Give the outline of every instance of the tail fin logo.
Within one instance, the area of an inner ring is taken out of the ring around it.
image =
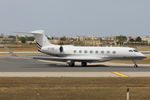
[[[38,50],[42,50],[41,49],[42,46],[37,42],[36,42]]]

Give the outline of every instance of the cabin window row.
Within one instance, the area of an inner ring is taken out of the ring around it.
[[[109,54],[110,53],[116,54],[116,51],[111,51],[113,52],[107,51],[94,51],[90,50],[92,51],[82,50],[77,50],[79,51],[75,50],[74,49],[74,53],[89,53],[87,52],[92,53],[96,53],[96,54],[100,53],[104,54],[105,53]]]

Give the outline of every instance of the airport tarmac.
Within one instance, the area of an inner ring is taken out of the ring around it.
[[[28,77],[33,76],[38,77],[42,76],[49,77],[133,77],[149,77],[150,75],[150,64],[140,64],[138,68],[134,68],[133,65],[134,64],[120,64],[105,62],[107,63],[101,63],[91,64],[86,67],[81,67],[79,63],[78,65],[78,62],[76,67],[68,67],[66,63],[55,62],[49,61],[37,60],[25,58],[21,58],[9,56],[0,56],[0,76],[2,77],[6,76],[9,77],[17,77],[21,76]]]

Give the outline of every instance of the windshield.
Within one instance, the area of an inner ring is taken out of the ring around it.
[[[129,50],[129,52],[138,52],[138,50]]]
[[[135,52],[139,52],[137,50],[133,50]]]
[[[131,50],[129,50],[129,52],[134,52]]]

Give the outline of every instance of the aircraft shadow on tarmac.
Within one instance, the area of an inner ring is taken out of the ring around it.
[[[95,64],[97,65],[93,64],[95,65],[87,65],[86,67],[80,66],[82,65],[77,65],[73,67],[70,67],[71,68],[77,67],[80,68],[97,68],[95,67],[102,68],[132,68],[137,69],[137,68],[132,67],[134,66],[115,66],[100,64]],[[69,66],[66,64],[58,64],[54,63],[51,63],[47,64],[41,64],[41,66],[37,66],[35,67],[34,65],[34,68],[42,68],[40,67],[47,68],[57,68],[55,67],[60,68],[69,68]],[[138,70],[139,68],[143,68],[150,69],[150,67],[146,66],[140,66],[139,65]]]
[[[48,64],[49,67],[70,67],[70,66],[62,64],[57,64],[51,63],[53,64]],[[104,65],[100,64],[102,65],[88,65],[84,67],[111,67],[111,66]],[[74,66],[72,67],[82,67],[84,66],[78,65]]]
[[[90,68],[94,67],[107,68],[107,67],[110,68],[108,67],[115,68],[135,68],[132,66],[111,66],[102,64],[99,64],[95,65],[88,65],[85,67],[79,65],[73,66],[75,67],[79,67],[77,68],[82,67],[80,68],[92,67]],[[62,64],[48,64],[49,67],[70,67],[70,66]],[[150,67],[142,66],[137,67],[140,68],[146,68],[150,69]]]
[[[119,68],[134,68],[134,66],[130,65],[132,66],[124,66],[126,65],[122,66],[117,66],[111,65],[113,66],[109,65],[99,64],[95,64],[93,65],[88,65],[85,67],[104,67],[102,68],[106,67]],[[46,64],[50,67],[70,67],[66,64],[60,64],[52,63],[48,63],[50,64]],[[150,68],[150,67],[146,66],[140,66],[137,68]],[[75,66],[73,67],[84,67],[78,64]]]
[[[33,66],[28,65],[30,66],[26,66],[26,68],[76,68],[74,67],[81,68],[88,68],[92,67],[90,68],[101,67],[101,68],[104,67],[102,68],[106,67],[104,68],[111,67],[113,66],[101,65],[97,64],[99,65],[88,65],[85,67],[84,67],[80,65],[78,65],[71,67],[66,64],[60,64],[50,63],[48,64],[40,64],[36,65],[36,64]]]

